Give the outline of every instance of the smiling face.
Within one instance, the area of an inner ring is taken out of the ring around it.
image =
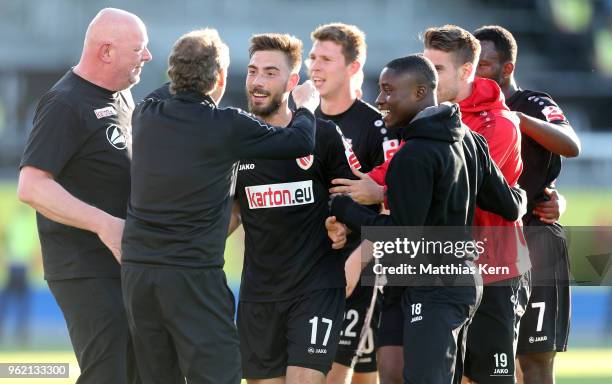
[[[376,100],[376,103],[382,115],[386,127],[390,128],[394,128],[406,126],[420,110],[420,104],[417,96],[416,87],[416,82],[410,73],[398,73],[395,70],[385,67],[382,71],[379,78],[379,84],[380,92]]]
[[[116,53],[116,60],[115,65],[116,73],[116,77],[119,81],[121,89],[125,89],[136,84],[140,81],[140,76],[143,65],[153,58],[147,47],[148,41],[147,33],[144,25],[137,23],[133,23],[125,28],[126,30],[121,39],[118,39],[112,46]]]
[[[354,73],[351,63],[347,63],[340,44],[330,41],[315,40],[311,49],[307,63],[309,76],[322,98],[330,97],[345,85],[349,84],[351,77]]]
[[[286,56],[282,51],[258,51],[253,53],[248,66],[248,71],[246,81],[246,93],[250,112],[260,117],[267,117],[277,112],[283,103],[287,102],[289,93],[296,86],[298,75],[295,73],[291,73]]]

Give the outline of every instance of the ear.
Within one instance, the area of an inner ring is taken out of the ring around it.
[[[460,73],[461,80],[466,80],[473,76],[475,69],[474,64],[471,62],[466,62],[460,67],[461,75]]]
[[[98,50],[98,56],[101,61],[107,64],[111,63],[112,59],[112,46],[110,42],[106,42],[106,43],[101,44]]]
[[[354,60],[353,62],[349,64],[349,70],[350,76],[354,76],[357,72],[361,70],[362,66],[360,62],[358,60]]]
[[[511,77],[513,73],[515,68],[515,64],[511,62],[508,62],[504,64],[502,71],[502,75],[504,79]]]
[[[227,70],[223,68],[221,68],[218,72],[218,76],[217,80],[216,87],[221,89],[224,87],[225,87],[227,76]]]
[[[299,74],[297,73],[291,73],[288,80],[285,92],[290,92],[298,85],[300,78]]]
[[[428,87],[422,84],[415,86],[414,94],[417,101],[421,101],[427,96],[429,92]]]

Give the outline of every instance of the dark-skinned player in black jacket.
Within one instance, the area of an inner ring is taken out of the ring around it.
[[[387,193],[390,215],[378,215],[354,202],[346,195],[336,196],[331,203],[332,214],[353,231],[360,231],[362,226],[420,226],[427,227],[448,226],[467,227],[472,224],[476,205],[500,215],[508,220],[517,220],[525,211],[524,191],[509,187],[499,170],[491,160],[485,139],[462,124],[458,106],[446,103],[438,105],[436,96],[437,74],[433,64],[421,55],[412,55],[391,61],[382,71],[379,79],[380,91],[377,102],[388,128],[403,127],[402,138],[407,142],[393,157],[386,177]],[[472,279],[470,285],[429,287],[413,286],[402,291],[402,308],[404,312],[404,383],[460,383],[466,329],[482,295],[482,284],[479,275],[465,276]],[[418,305],[422,319],[413,319],[413,304]],[[469,260],[458,260],[469,266]]]

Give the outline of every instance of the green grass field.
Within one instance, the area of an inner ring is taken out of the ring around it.
[[[612,349],[597,349],[575,348],[566,353],[559,354],[556,363],[556,375],[558,384],[612,384]],[[568,208],[561,221],[566,225],[585,226],[607,225],[612,227],[612,190],[585,191],[571,190],[564,190],[568,203]],[[0,384],[10,383],[21,384],[59,384],[74,383],[79,372],[73,353],[69,351],[38,351],[34,352],[12,351],[0,351],[0,362],[28,363],[70,363],[70,379],[14,379],[0,378]],[[242,240],[240,230],[228,243],[225,269],[230,280],[238,281],[242,264]],[[0,233],[10,222],[10,217],[16,208],[15,189],[14,184],[0,183]],[[35,286],[43,286],[42,269],[39,264],[31,282]],[[0,246],[0,284],[3,283],[4,270],[2,266],[3,256],[2,251],[4,247]],[[32,233],[35,237],[35,224],[32,222]],[[2,245],[2,240],[0,236],[0,245]]]
[[[575,349],[568,352],[559,354],[556,363],[556,375],[558,384],[612,384],[612,349]],[[8,363],[12,362],[17,363],[70,363],[70,379],[0,379],[1,384],[63,384],[74,383],[79,372],[74,356],[71,351],[38,351],[36,352],[0,352],[0,362]]]

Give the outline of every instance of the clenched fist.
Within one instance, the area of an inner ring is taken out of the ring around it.
[[[314,113],[319,104],[319,100],[320,96],[314,85],[312,81],[308,80],[302,84],[295,87],[292,93],[293,99],[298,109],[302,107],[307,109]]]

